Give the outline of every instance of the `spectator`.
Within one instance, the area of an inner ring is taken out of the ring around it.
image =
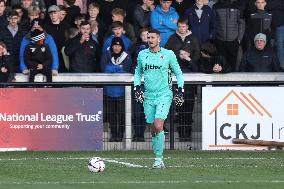
[[[139,32],[141,28],[145,27],[149,27],[150,25],[150,17],[151,11],[153,11],[155,7],[154,2],[154,0],[143,0],[143,4],[141,5],[137,5],[134,11],[134,18],[133,16],[134,23],[134,27],[136,35],[137,36],[139,36]]]
[[[51,22],[45,25],[46,32],[52,36],[56,44],[58,50],[59,66],[59,72],[67,72],[67,70],[64,64],[63,58],[61,53],[60,53],[62,48],[64,45],[66,40],[66,36],[65,34],[68,28],[68,26],[62,22],[60,20],[60,10],[58,6],[54,5],[53,5],[48,8],[48,13],[51,20]]]
[[[7,20],[8,16],[6,10],[6,5],[5,0],[0,0],[0,30],[2,30],[6,26],[8,25],[8,21]]]
[[[64,22],[63,23],[68,25],[67,16],[67,8],[66,7],[62,5],[58,5],[58,6],[60,10],[60,22]]]
[[[162,47],[164,47],[167,41],[172,34],[176,31],[177,27],[177,22],[179,17],[178,14],[172,6],[171,8],[172,0],[160,0],[160,5],[159,5],[152,11],[150,21],[151,26],[153,29],[157,29],[160,33],[161,40],[160,45]]]
[[[87,10],[87,5],[86,0],[71,0],[74,1],[74,5],[79,7],[80,8],[80,12],[83,14],[86,14]],[[62,5],[64,4],[64,0],[57,0],[57,5]]]
[[[189,24],[193,35],[197,37],[200,45],[208,40],[212,39],[215,37],[216,29],[216,23],[215,16],[212,12],[212,10],[208,5],[204,5],[203,0],[196,0],[196,2],[193,7],[190,8],[186,11],[185,16],[189,21]]]
[[[70,70],[70,60],[68,56],[66,55],[65,50],[65,46],[63,46],[61,51],[63,58],[65,66],[66,67],[69,72]],[[75,28],[69,28],[67,31],[67,36],[66,34],[67,40],[74,38],[79,32],[79,29]]]
[[[191,57],[193,62],[196,63],[198,62],[200,55],[200,48],[198,40],[192,33],[189,29],[188,20],[183,18],[180,18],[178,21],[178,28],[175,33],[171,35],[165,46],[165,48],[169,49],[173,51],[178,58],[179,54],[179,50],[184,46],[191,46],[192,51],[190,57]]]
[[[74,24],[71,25],[73,25],[77,28],[80,29],[80,26],[82,22],[86,20],[85,15],[81,14],[79,14],[75,16],[74,19]]]
[[[257,9],[257,11],[251,14],[250,15],[249,24],[248,22],[249,39],[247,48],[248,50],[252,43],[253,45],[254,43],[254,36],[259,33],[264,33],[266,36],[267,41],[267,45],[270,45],[271,43],[272,34],[271,31],[272,15],[265,11],[266,1],[267,0],[256,0],[255,3],[255,5]]]
[[[193,111],[194,107],[196,88],[195,86],[191,86],[185,85],[184,88],[184,102],[183,106],[176,106],[177,116],[178,121],[179,125],[177,129],[179,136],[179,141],[181,142],[185,142],[192,141],[192,135],[191,137],[193,119],[192,118]],[[194,51],[195,51],[194,46],[184,46],[179,50],[178,61],[181,69],[183,73],[189,73],[196,72],[198,71],[197,62],[192,60],[195,58],[192,56]]]
[[[0,43],[0,82],[11,82],[14,76],[13,70],[13,65],[11,63],[11,59],[10,55],[7,51],[7,49],[5,43],[1,42]]]
[[[213,7],[213,12],[216,16],[216,38],[215,43],[217,48],[217,52],[222,56],[226,58],[227,63],[229,63],[232,71],[236,71],[236,64],[239,46],[244,34],[245,27],[245,23],[241,16],[241,12],[240,9],[235,1],[227,0],[219,0]]]
[[[58,54],[56,45],[51,35],[47,34],[43,29],[43,24],[41,20],[39,19],[34,19],[31,23],[31,27],[30,32],[29,32],[23,37],[20,48],[20,70],[21,70],[23,74],[29,74],[29,71],[25,62],[24,57],[24,51],[27,45],[31,43],[31,32],[37,29],[45,32],[45,38],[44,43],[48,45],[50,50],[51,50],[52,60],[52,75],[56,76],[57,74],[58,76],[58,69],[59,65],[58,58]]]
[[[69,55],[70,63],[70,70],[71,72],[80,73],[92,73],[98,70],[99,64],[96,58],[97,44],[92,38],[91,35],[91,27],[89,21],[85,21],[81,23],[80,29],[80,33],[73,38],[69,39],[66,44],[65,48],[65,52],[68,57]]]
[[[137,39],[136,38],[135,32],[133,26],[129,23],[125,22],[126,13],[125,10],[124,10],[120,8],[114,8],[112,11],[112,18],[113,22],[118,21],[122,23],[123,23],[124,33],[132,42],[132,43],[136,43]],[[108,36],[111,32],[111,27],[109,27]]]
[[[245,53],[240,66],[240,71],[245,72],[275,72],[279,71],[278,62],[277,64],[277,59],[272,49],[272,48],[266,46],[267,39],[265,34],[260,33],[255,36],[254,41],[255,43],[254,47],[251,48]]]
[[[41,12],[39,7],[37,6],[31,6],[26,10],[28,11],[28,15],[29,21],[30,23],[33,19],[37,18],[41,19],[40,15],[41,17]]]
[[[99,19],[104,21],[105,27],[108,28],[112,23],[112,10],[115,8],[123,8],[123,5],[125,2],[118,0],[94,0],[91,2],[97,2],[99,4],[100,10]]]
[[[110,47],[112,38],[116,37],[120,37],[123,41],[125,50],[127,52],[129,52],[133,44],[131,40],[123,34],[124,32],[123,23],[122,23],[119,21],[114,21],[112,24],[112,32],[113,34],[107,37],[106,38],[103,45],[102,52],[103,53],[105,53],[109,48]]]
[[[20,5],[14,5],[13,7],[12,5],[12,10],[17,11],[19,15],[19,18],[18,25],[22,27],[26,30],[29,30],[30,24],[28,16],[28,14],[27,10],[26,10]]]
[[[275,44],[278,61],[282,70],[284,70],[284,1],[282,0],[269,0],[266,8],[271,14],[272,12],[272,26],[275,31]]]
[[[184,17],[185,13],[187,9],[193,6],[194,2],[194,0],[173,0],[172,7],[175,8],[176,12],[178,13],[179,17]]]
[[[109,141],[112,142],[121,142],[123,137],[125,125],[124,118],[124,114],[125,110],[124,109],[125,105],[124,100],[125,91],[123,86],[109,86],[104,88],[104,94],[106,94],[105,107],[107,114],[108,112],[107,119],[109,121],[111,137]],[[111,74],[120,73],[125,73],[130,72],[131,63],[131,59],[129,55],[125,51],[124,44],[122,39],[118,37],[114,37],[111,41],[111,45],[109,50],[102,56],[101,63],[101,68],[104,73],[113,73]]]
[[[35,75],[39,73],[40,73],[46,76],[47,82],[52,82],[52,73],[51,69],[52,57],[51,52],[48,45],[44,43],[45,37],[45,35],[43,31],[36,29],[31,32],[31,43],[26,46],[25,48],[24,55],[24,59],[26,63],[29,70],[29,82],[34,82]]]
[[[106,26],[104,22],[99,18],[98,17],[98,16],[100,12],[100,8],[99,4],[95,3],[91,3],[88,7],[89,19],[90,22],[95,21],[98,23],[98,39],[100,46],[103,42],[103,40],[106,30]]]
[[[208,41],[208,42],[203,43],[201,46],[201,56],[198,64],[199,68],[199,71],[205,73],[225,73],[230,72],[230,68],[225,59],[223,56],[218,55],[217,50],[214,44]]]
[[[26,35],[27,31],[21,26],[18,25],[19,17],[18,13],[16,11],[12,11],[9,15],[8,20],[9,24],[4,29],[0,31],[0,41],[4,42],[6,46],[7,51],[10,53],[10,57],[12,68],[14,69],[13,72],[19,72],[19,56],[20,46],[22,38]]]
[[[76,16],[80,14],[80,7],[75,5],[76,4],[74,4],[76,0],[64,0],[63,3],[63,4],[66,8],[67,14],[66,20],[67,18],[66,23],[67,21],[68,25],[72,25],[74,22],[75,15]]]

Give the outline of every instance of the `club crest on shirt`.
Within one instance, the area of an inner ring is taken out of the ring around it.
[[[164,59],[164,55],[161,55],[160,58],[163,59]]]

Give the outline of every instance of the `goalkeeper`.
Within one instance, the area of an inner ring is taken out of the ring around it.
[[[152,143],[152,147],[156,157],[152,168],[164,168],[163,157],[163,153],[165,142],[165,135],[163,129],[164,122],[167,117],[173,99],[172,84],[172,77],[171,79],[172,72],[176,75],[178,86],[178,91],[174,98],[176,105],[181,106],[183,102],[183,92],[184,82],[183,75],[173,51],[160,47],[160,32],[154,29],[148,32],[149,48],[140,52],[137,59],[137,65],[134,76],[134,81],[135,99],[139,102],[144,104],[144,110],[147,123],[151,123]],[[142,74],[144,74],[144,84],[145,94],[141,87],[141,82]]]

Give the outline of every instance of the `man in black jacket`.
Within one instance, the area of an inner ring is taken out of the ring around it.
[[[19,18],[19,14],[15,11],[12,11],[9,15],[8,19],[9,23],[4,29],[0,31],[0,41],[4,42],[5,43],[7,47],[7,51],[11,54],[11,58],[13,66],[14,71],[12,72],[19,72],[19,58],[20,46],[22,38],[24,37],[27,32],[21,25],[18,25]]]
[[[245,29],[245,22],[242,16],[241,9],[237,1],[233,0],[219,0],[213,7],[213,14],[216,15],[216,41],[215,41],[218,53],[220,55],[225,57],[227,62],[231,66],[231,71],[235,71],[239,45],[243,37]]]
[[[243,72],[275,72],[279,71],[278,62],[277,64],[277,59],[272,49],[273,48],[267,48],[266,44],[267,40],[265,34],[260,33],[256,35],[254,39],[255,45],[246,52],[241,63],[240,67],[240,71]]]
[[[96,41],[93,40],[91,36],[91,27],[89,22],[84,20],[81,24],[80,29],[80,33],[73,38],[68,40],[65,47],[65,52],[68,57],[69,55],[70,63],[70,70],[71,72],[84,73],[90,73],[94,72],[99,69],[97,68],[100,66],[96,59],[96,55],[97,55],[96,51],[98,50]]]

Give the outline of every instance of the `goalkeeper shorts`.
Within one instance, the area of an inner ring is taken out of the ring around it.
[[[153,123],[156,118],[162,119],[164,120],[167,118],[172,101],[172,97],[170,96],[166,97],[164,97],[153,100],[145,100],[144,103],[144,111],[147,124],[148,123]]]

